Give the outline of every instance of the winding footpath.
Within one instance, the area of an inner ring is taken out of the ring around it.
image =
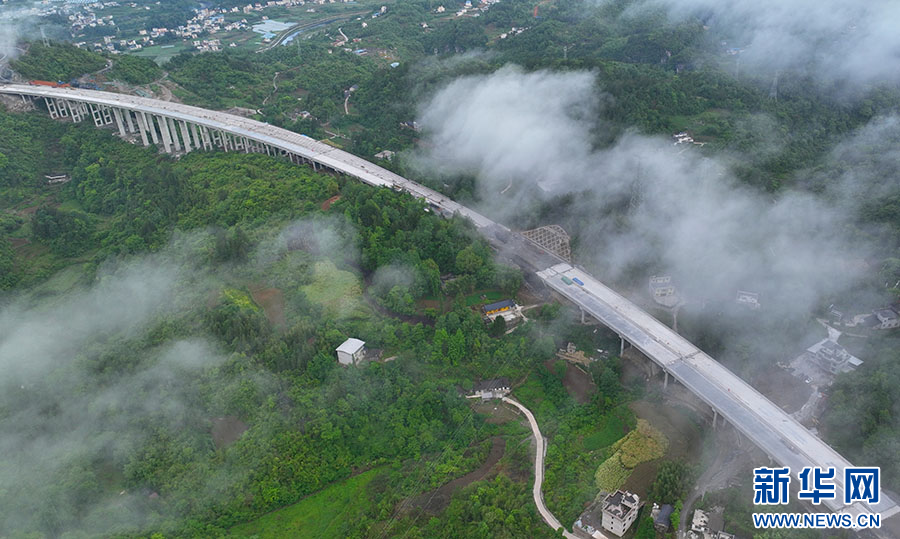
[[[540,431],[536,420],[531,411],[520,403],[508,397],[503,397],[503,401],[516,407],[524,413],[530,424],[536,443],[535,468],[535,479],[533,487],[533,498],[540,514],[545,522],[554,530],[558,530],[562,527],[564,537],[571,539],[580,539],[579,536],[566,531],[554,515],[549,511],[545,504],[542,493],[542,487],[544,472],[544,466],[543,462],[545,446],[545,440]]]

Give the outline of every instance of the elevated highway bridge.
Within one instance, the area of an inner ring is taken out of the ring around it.
[[[672,376],[710,406],[712,410],[758,446],[775,462],[790,467],[795,477],[806,466],[837,469],[837,499],[823,501],[830,511],[854,514],[880,513],[883,520],[900,513],[900,507],[883,491],[880,503],[873,506],[860,502],[846,506],[842,503],[844,487],[841,471],[852,464],[747,383],[652,316],[587,273],[540,249],[532,242],[474,210],[454,202],[438,192],[411,181],[349,153],[293,132],[250,119],[186,105],[127,95],[89,90],[0,83],[0,93],[43,102],[52,118],[69,118],[76,122],[89,119],[99,127],[112,126],[121,136],[138,140],[145,145],[160,144],[165,152],[189,152],[195,149],[266,153],[288,159],[295,163],[346,174],[370,185],[402,190],[424,200],[436,211],[446,215],[460,214],[471,220],[492,245],[509,257],[536,271],[538,277],[551,289],[603,323],[661,367],[667,377]]]

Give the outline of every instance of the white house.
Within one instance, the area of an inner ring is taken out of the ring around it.
[[[509,379],[504,377],[487,380],[475,383],[473,389],[474,394],[473,397],[479,397],[483,400],[498,399],[503,397],[509,393],[511,389]]]
[[[618,490],[616,492],[608,495],[604,500],[602,506],[602,527],[617,536],[621,537],[629,528],[634,522],[637,517],[640,505],[640,499],[638,495],[626,491]]]
[[[886,308],[873,312],[878,322],[876,329],[891,329],[900,327],[900,318],[896,312],[890,308]]]
[[[358,364],[360,360],[365,357],[365,342],[355,338],[349,338],[339,346],[336,350],[339,363],[343,365],[347,365]]]

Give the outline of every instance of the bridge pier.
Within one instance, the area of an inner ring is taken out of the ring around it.
[[[135,133],[135,127],[133,122],[132,115],[131,111],[127,109],[120,109],[125,118],[127,128],[129,133]]]
[[[712,424],[713,430],[716,430],[717,426],[717,420],[718,414],[716,409],[714,407],[713,410],[713,414],[714,412]]]
[[[664,371],[664,376],[665,374],[664,381],[664,390],[667,389],[669,377],[669,375],[668,371]]]
[[[115,119],[120,135],[124,138],[127,134],[125,130],[122,116],[122,112],[117,108],[112,109]]]
[[[179,139],[175,123],[175,121],[171,118],[166,117],[165,120],[170,136],[172,142],[175,150],[177,152],[181,151],[182,147]]]
[[[56,106],[60,117],[69,117],[69,112],[66,105],[65,101],[60,99],[56,99]]]
[[[144,124],[149,132],[153,144],[159,144],[159,136],[157,132],[153,115],[148,116],[145,112],[140,112],[144,120]]]
[[[143,144],[145,147],[150,145],[147,132],[148,128],[145,122],[145,118],[143,117],[141,113],[136,113],[135,117],[137,124],[138,130],[140,134]]]
[[[197,126],[193,123],[189,123],[191,124],[187,124],[193,139],[192,138],[194,148],[199,149],[204,147],[201,139],[198,134]]]
[[[180,122],[181,133],[183,141],[185,153],[189,153],[191,150],[191,143],[187,125],[187,123],[183,121]]]
[[[83,120],[86,113],[82,103],[73,103],[69,101],[66,101],[66,105],[67,105],[70,111],[70,115],[75,123],[79,123]]]
[[[585,324],[585,313],[584,309],[580,308],[579,307],[581,319],[581,324]]]
[[[104,124],[102,114],[102,112],[99,105],[90,104],[90,108],[89,106],[91,115],[96,127],[102,127]]]
[[[202,125],[199,130],[200,130],[201,140],[202,138],[203,148],[206,150],[211,150],[213,147],[213,145],[210,132],[208,128]]]
[[[46,97],[45,96],[44,101],[51,119],[57,119],[59,116],[58,110],[56,106],[55,101]]]
[[[161,116],[156,116],[155,119],[158,125],[163,142],[164,149],[166,153],[172,153],[172,147],[171,140],[169,136],[168,128],[167,123],[165,118]]]

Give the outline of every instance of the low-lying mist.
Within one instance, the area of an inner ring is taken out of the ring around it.
[[[122,471],[141,466],[128,458],[148,439],[164,431],[203,432],[205,415],[190,386],[204,371],[221,363],[225,357],[207,339],[178,335],[177,329],[166,328],[162,320],[176,316],[196,302],[206,274],[194,261],[203,257],[205,238],[194,234],[163,252],[134,259],[111,261],[99,267],[91,285],[59,295],[21,295],[0,308],[0,455],[0,537],[37,529],[51,535],[80,530],[90,535],[135,531],[160,516],[154,513],[152,492],[121,490]]]
[[[627,132],[610,145],[599,147],[592,142],[602,138],[604,127],[596,118],[608,97],[598,89],[603,84],[590,72],[527,72],[509,65],[492,74],[462,77],[445,86],[421,107],[420,122],[425,132],[426,149],[411,159],[417,166],[445,174],[464,174],[477,176],[484,213],[506,223],[530,221],[521,214],[566,198],[559,215],[543,215],[540,224],[566,224],[580,247],[576,262],[597,269],[599,278],[646,291],[648,276],[656,274],[672,275],[685,298],[692,302],[734,301],[738,289],[758,293],[766,316],[774,320],[807,315],[824,301],[856,285],[868,270],[867,263],[883,254],[854,227],[859,208],[882,190],[897,189],[897,178],[883,179],[872,169],[849,168],[839,173],[829,169],[805,172],[806,183],[827,182],[828,189],[789,190],[773,195],[740,184],[728,165],[741,156],[710,157],[692,145],[674,145],[671,138]],[[830,161],[847,162],[898,123],[896,118],[878,119],[838,147]],[[881,160],[898,161],[897,151],[882,153]]]

